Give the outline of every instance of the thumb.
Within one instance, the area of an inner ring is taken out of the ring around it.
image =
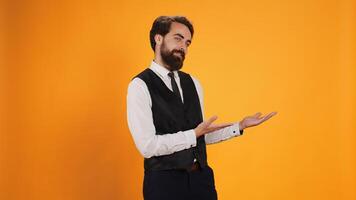
[[[258,117],[262,114],[259,112],[257,112],[253,117],[257,118]]]
[[[204,126],[205,127],[207,127],[211,125],[218,117],[216,115],[212,116],[212,117],[205,121]]]

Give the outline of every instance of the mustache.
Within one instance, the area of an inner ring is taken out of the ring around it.
[[[172,54],[175,53],[180,53],[183,59],[184,57],[185,59],[185,55],[184,51],[180,50],[174,50],[173,49]]]

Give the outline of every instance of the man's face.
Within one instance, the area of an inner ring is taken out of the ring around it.
[[[163,38],[162,44],[160,48],[160,51],[163,62],[165,62],[170,68],[170,70],[178,70],[182,68],[184,59],[187,52],[188,46],[190,45],[191,41],[191,34],[188,28],[184,25],[179,23],[173,22],[171,25],[170,32],[166,34]]]

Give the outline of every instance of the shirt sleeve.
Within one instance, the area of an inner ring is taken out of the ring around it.
[[[196,135],[194,129],[189,130],[185,131],[180,131],[176,133],[165,134],[161,135],[156,135],[156,130],[153,122],[151,106],[152,106],[151,99],[147,86],[144,81],[138,78],[135,78],[129,83],[127,95],[127,114],[128,126],[136,146],[139,151],[143,157],[148,158],[155,156],[167,155],[169,154],[196,146]]]
[[[216,143],[233,138],[237,136],[239,136],[243,134],[243,130],[240,130],[239,127],[239,123],[237,122],[230,126],[205,134],[205,140],[206,144],[211,144]],[[192,77],[193,80],[197,90],[200,102],[203,117],[203,121],[205,119],[204,114],[204,96],[202,87],[199,81],[194,77]]]

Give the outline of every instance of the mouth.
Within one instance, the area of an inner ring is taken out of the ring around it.
[[[179,52],[174,52],[174,54],[178,54],[180,58],[184,58],[183,54]]]

